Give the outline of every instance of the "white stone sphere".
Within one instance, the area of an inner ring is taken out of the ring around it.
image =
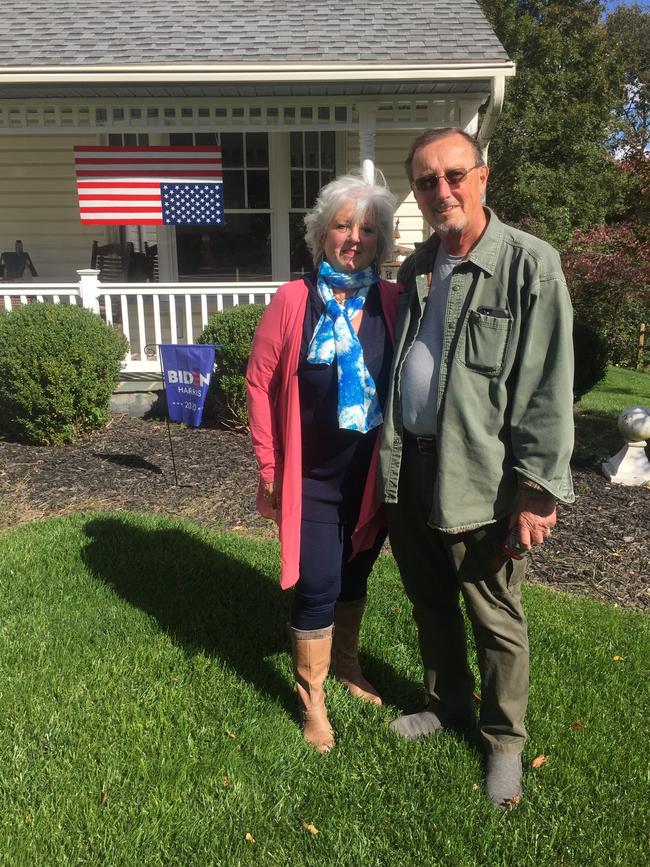
[[[645,440],[650,439],[650,408],[641,406],[626,407],[619,415],[618,420],[618,429],[625,439],[629,442],[639,442]]]

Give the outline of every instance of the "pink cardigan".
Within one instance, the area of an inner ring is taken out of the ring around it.
[[[278,523],[281,548],[281,569],[280,586],[285,590],[298,582],[302,493],[301,437],[299,395],[297,371],[308,291],[304,278],[281,285],[262,317],[253,341],[246,377],[247,381],[249,420],[252,444],[259,467],[260,477],[257,495],[257,509],[263,516],[272,518]],[[380,437],[377,437],[362,500],[360,515],[353,537],[353,553],[370,548],[383,524],[383,516],[376,489],[377,466]],[[396,304],[399,285],[381,280],[379,286],[382,309],[391,341],[395,343]],[[264,484],[277,479],[282,481],[280,510],[272,509],[264,498]]]

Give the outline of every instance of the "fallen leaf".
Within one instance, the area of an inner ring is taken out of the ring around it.
[[[474,783],[472,786],[472,792],[474,792],[478,790],[479,788],[478,784]]]
[[[611,553],[610,551],[611,556],[615,557],[619,557],[622,555],[617,551],[612,551]]]
[[[307,830],[310,834],[315,835],[319,834],[319,830],[311,823],[304,823],[303,821],[302,825],[303,829]]]
[[[585,725],[577,721],[575,721],[571,723],[571,728],[576,730],[583,729]]]
[[[514,797],[505,801],[505,806],[508,811],[512,811],[521,801],[521,795],[515,795]]]
[[[236,738],[236,734],[233,732],[227,729],[226,728],[226,733],[231,739],[235,739]]]
[[[109,799],[108,788],[104,788],[101,793],[100,798],[100,804],[101,806],[105,806],[108,802]]]
[[[531,765],[533,769],[537,769],[547,762],[547,757],[540,754],[532,760]]]
[[[619,655],[615,655],[612,657],[613,661],[617,661],[617,662],[625,660],[624,659],[624,657]]]
[[[254,837],[250,833],[246,833],[245,836],[245,840],[250,843],[254,843],[256,842]]]
[[[221,781],[223,786],[226,787],[230,786],[230,778],[226,775],[224,775]]]

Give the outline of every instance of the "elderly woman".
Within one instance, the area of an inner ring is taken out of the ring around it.
[[[278,522],[282,553],[281,588],[295,586],[290,625],[293,662],[305,739],[323,753],[331,749],[335,739],[327,715],[323,685],[330,666],[353,695],[381,705],[377,690],[365,680],[359,665],[357,648],[369,574],[384,540],[383,517],[376,492],[377,449],[394,343],[397,286],[379,279],[378,264],[391,256],[394,198],[380,178],[373,183],[352,174],[338,178],[323,188],[313,210],[305,217],[305,239],[314,261],[315,272],[280,287],[261,319],[253,343],[247,374],[250,430],[260,473],[257,510]]]

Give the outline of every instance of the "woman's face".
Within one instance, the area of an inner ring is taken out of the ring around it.
[[[341,208],[330,223],[326,232],[323,247],[325,257],[334,270],[342,272],[353,272],[365,269],[376,259],[378,243],[378,231],[375,219],[367,215],[363,216],[360,222],[356,222],[354,217],[355,207],[353,202]]]

